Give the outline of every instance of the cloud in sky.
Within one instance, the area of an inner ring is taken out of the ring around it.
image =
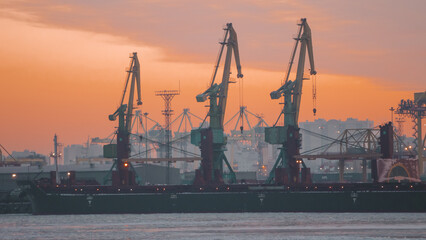
[[[211,56],[216,53],[217,47],[214,43],[220,40],[221,33],[219,28],[227,22],[233,22],[239,36],[242,62],[247,67],[279,71],[284,71],[293,43],[292,37],[296,32],[296,21],[301,17],[307,17],[313,32],[315,55],[319,73],[342,74],[375,78],[394,87],[412,90],[423,82],[421,70],[426,58],[426,25],[426,15],[422,13],[426,6],[426,2],[417,0],[411,1],[338,1],[334,0],[318,1],[213,1],[196,1],[192,0],[174,1],[62,1],[45,0],[41,1],[10,1],[2,4],[3,9],[31,16],[31,23],[41,26],[89,31],[117,36],[133,44],[141,44],[161,48],[165,53],[163,61],[211,62]]]

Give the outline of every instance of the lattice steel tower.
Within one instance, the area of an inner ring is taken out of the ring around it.
[[[171,148],[170,144],[171,132],[170,119],[171,121],[171,115],[173,115],[173,111],[171,108],[171,102],[174,97],[175,96],[180,94],[180,91],[176,90],[164,90],[162,91],[157,91],[155,92],[156,96],[160,96],[164,99],[165,107],[163,111],[162,109],[162,113],[165,117],[165,141],[164,143],[166,147],[166,158],[171,158]],[[167,166],[166,183],[168,184],[170,183],[169,174],[170,165],[170,161],[167,162]]]

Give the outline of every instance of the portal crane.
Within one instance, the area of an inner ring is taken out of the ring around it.
[[[310,67],[310,75],[316,75],[316,72],[314,63],[311,30],[305,18],[302,18],[300,23],[297,37],[295,39],[295,45],[291,55],[284,84],[277,90],[270,93],[271,99],[280,99],[284,94],[284,106],[277,120],[273,126],[265,129],[265,141],[271,144],[281,144],[279,155],[271,171],[267,182],[278,184],[291,184],[300,183],[299,174],[300,168],[299,164],[302,163],[304,167],[302,170],[302,182],[310,182],[310,173],[308,169],[301,160],[295,159],[294,155],[299,155],[300,143],[300,137],[298,124],[298,120],[301,100],[303,81],[304,72],[306,49],[308,52]],[[294,81],[289,80],[291,70],[299,42],[300,42],[300,49],[296,77]],[[280,118],[284,113],[284,126],[276,126]]]
[[[130,162],[124,162],[123,159],[128,159],[130,156],[130,135],[132,122],[135,85],[138,94],[137,105],[142,105],[141,97],[140,78],[140,66],[136,51],[130,57],[131,59],[129,69],[127,71],[127,75],[124,89],[120,104],[117,110],[113,114],[109,115],[109,120],[115,121],[118,115],[119,120],[117,134],[117,144],[106,145],[107,148],[111,149],[110,152],[114,152],[117,154],[109,154],[116,158],[115,165],[117,172],[113,172],[113,185],[133,185],[135,182],[135,174],[128,170],[131,166]],[[128,94],[128,104],[124,103],[129,82],[130,80],[130,88]],[[105,154],[105,148],[104,150],[104,156]]]
[[[210,86],[206,91],[196,96],[197,102],[204,102],[208,99],[210,100],[209,111],[207,115],[210,119],[210,127],[196,129],[191,131],[191,143],[200,147],[202,159],[200,168],[196,172],[194,184],[220,184],[224,182],[223,177],[223,162],[225,162],[231,174],[231,183],[236,181],[235,175],[224,153],[226,149],[226,138],[224,135],[224,118],[228,93],[228,88],[231,71],[230,73],[232,53],[234,54],[237,70],[237,78],[242,78],[243,76],[241,69],[238,46],[237,35],[231,23],[227,23],[225,30],[224,42],[220,42],[221,46],[218,57],[216,66],[215,66],[211,81]],[[215,83],[215,80],[222,54],[225,46],[227,47],[222,79],[220,84]]]

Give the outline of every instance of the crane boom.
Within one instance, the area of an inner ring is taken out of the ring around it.
[[[223,129],[225,111],[226,107],[230,74],[231,74],[230,70],[232,59],[232,51],[234,54],[234,56],[238,73],[237,74],[237,78],[242,78],[243,76],[241,68],[238,45],[237,35],[231,23],[227,23],[227,28],[223,29],[226,31],[224,41],[220,43],[222,45],[220,49],[219,56],[214,71],[210,86],[206,91],[196,96],[197,102],[205,102],[209,97],[211,102],[209,114],[210,118],[210,125],[212,128]],[[222,82],[219,84],[215,83],[215,79],[219,64],[221,60],[222,53],[225,45],[227,46],[225,61],[222,78]],[[228,40],[225,39],[229,36]]]
[[[308,50],[309,61],[311,69],[310,70],[310,75],[316,75],[316,73],[313,55],[312,43],[311,30],[305,19],[302,19],[303,33],[299,41],[301,41],[301,46],[300,50],[298,66],[295,83],[294,99],[293,99],[296,112],[294,119],[294,124],[298,127],[298,121],[302,91],[304,71],[304,69],[306,50]]]
[[[223,128],[225,111],[226,107],[228,92],[229,81],[230,75],[230,69],[232,57],[232,50],[234,53],[235,61],[237,68],[238,73],[237,74],[237,78],[242,78],[243,76],[241,69],[239,53],[237,35],[231,23],[227,23],[227,27],[230,34],[227,45],[228,46],[223,73],[222,84],[221,82],[222,87],[219,93],[219,109],[221,113],[220,126]]]
[[[302,92],[305,61],[306,51],[307,49],[311,69],[310,70],[310,75],[316,75],[315,63],[314,62],[312,41],[311,30],[306,20],[306,18],[302,18],[299,24],[300,28],[299,29],[297,38],[294,38],[296,41],[290,60],[288,70],[284,84],[277,90],[270,93],[271,99],[279,99],[282,95],[287,96],[288,101],[285,100],[285,104],[284,111],[285,121],[284,125],[291,125],[296,126],[298,125],[298,121],[300,106]],[[288,80],[297,49],[298,44],[300,41],[300,48],[298,64],[297,68],[296,77],[294,81]],[[293,97],[291,100],[291,94]]]
[[[131,130],[131,126],[133,114],[134,94],[135,82],[136,84],[136,90],[138,95],[137,104],[138,105],[142,105],[141,97],[140,78],[140,66],[139,61],[137,57],[137,53],[135,52],[134,51],[132,58],[131,68],[128,70],[128,74],[127,81],[128,82],[130,74],[132,75],[128,104],[128,110],[126,116],[126,128],[129,133]],[[124,89],[123,99],[124,99],[125,91]]]

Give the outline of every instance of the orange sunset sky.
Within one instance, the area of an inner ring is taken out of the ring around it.
[[[178,1],[131,1],[79,0],[69,1],[39,0],[17,1],[1,0],[0,5],[0,144],[10,151],[33,150],[47,155],[53,148],[53,135],[58,133],[59,141],[65,145],[82,144],[89,137],[105,137],[112,133],[116,123],[108,121],[108,115],[116,110],[122,93],[130,52],[138,52],[141,68],[143,112],[149,112],[150,117],[164,124],[162,113],[163,99],[154,95],[155,90],[178,89],[180,81],[181,95],[174,98],[172,106],[177,116],[184,108],[190,108],[194,114],[204,117],[207,110],[202,103],[196,103],[195,96],[207,89],[223,33],[222,26],[231,21],[238,35],[240,55],[244,78],[242,83],[231,84],[225,120],[237,112],[240,104],[240,89],[242,84],[244,103],[252,113],[263,114],[268,124],[273,124],[280,111],[279,101],[271,100],[268,94],[279,87],[284,76],[297,29],[296,22],[305,16],[312,30],[315,63],[317,70],[317,118],[344,120],[348,117],[373,120],[376,125],[390,120],[390,107],[396,107],[400,99],[412,99],[414,92],[425,91],[424,73],[426,60],[426,1],[373,1],[369,0],[351,1],[328,0],[320,1],[249,1],[220,0],[212,1],[182,0]],[[315,119],[312,113],[312,94],[311,81],[304,81],[300,121],[311,121]]]

